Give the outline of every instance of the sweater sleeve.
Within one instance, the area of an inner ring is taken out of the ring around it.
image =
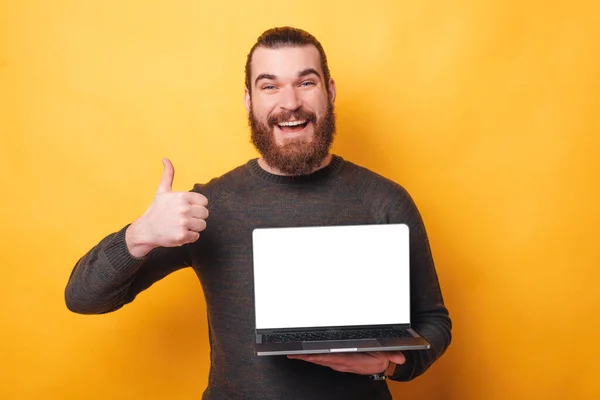
[[[102,240],[78,261],[72,271],[65,289],[65,299],[67,308],[75,313],[86,314],[99,314],[114,311],[133,300],[142,291],[169,274],[177,270],[192,264],[191,257],[187,245],[171,248],[156,248],[142,258],[136,258],[129,253],[125,240],[125,233],[128,225],[119,231],[109,235]]]
[[[451,342],[451,329],[452,325],[449,314],[444,302],[428,239],[423,221],[415,204],[407,192],[402,188],[399,205],[396,201],[391,214],[391,222],[405,223],[409,226],[410,238],[410,268],[411,280],[410,284],[411,300],[411,327],[428,341],[431,345],[430,349],[404,352],[406,359],[405,364],[398,366],[390,379],[400,381],[409,381],[424,373],[437,359],[441,357]]]

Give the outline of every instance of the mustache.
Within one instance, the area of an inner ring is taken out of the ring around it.
[[[299,110],[289,111],[283,111],[277,114],[273,114],[268,117],[267,121],[268,125],[272,128],[282,122],[289,121],[290,119],[301,120],[306,120],[315,124],[317,120],[316,115],[312,112],[300,109]]]

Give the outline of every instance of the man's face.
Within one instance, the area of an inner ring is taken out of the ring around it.
[[[253,142],[267,164],[286,174],[296,175],[309,173],[318,168],[328,154],[332,143],[335,130],[335,122],[333,104],[335,97],[335,85],[332,79],[329,83],[329,90],[326,89],[318,50],[313,45],[299,47],[285,47],[277,49],[270,49],[259,47],[254,52],[251,63],[251,75],[252,95],[246,90],[245,101],[248,112]]]

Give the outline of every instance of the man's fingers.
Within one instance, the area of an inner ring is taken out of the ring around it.
[[[384,369],[388,362],[388,360],[400,365],[405,362],[405,356],[400,352],[368,352],[364,353],[333,354],[297,355],[291,355],[287,358],[301,360],[328,367],[341,372],[351,372],[363,374],[377,372]]]
[[[179,192],[181,193],[177,193],[182,197],[180,198],[189,204],[195,206],[201,206],[206,207],[208,204],[208,199],[203,195],[199,193],[195,192]]]
[[[192,230],[188,231],[185,237],[185,243],[192,243],[198,240],[200,235],[198,232],[192,231],[190,231]]]
[[[360,374],[367,374],[379,372],[386,367],[388,358],[384,351],[377,358],[371,354],[365,353],[338,354],[332,355],[328,354],[318,355],[296,355],[288,356],[288,358],[301,360],[323,366],[328,367],[340,372],[350,372]]]
[[[310,355],[300,355],[296,356],[292,355],[287,357],[291,359],[296,359],[328,367],[338,370],[342,368],[346,367],[347,363],[343,362],[346,361],[337,357],[326,356]]]
[[[192,195],[189,202],[190,204],[200,206],[206,207],[208,204],[208,199],[203,195],[199,193],[191,192],[193,193],[189,193]]]
[[[371,352],[363,353],[381,360],[389,361],[388,360],[393,362],[399,365],[404,363],[406,361],[403,353],[399,351],[389,351],[385,352]]]
[[[190,208],[189,215],[194,218],[202,219],[204,220],[208,218],[209,214],[209,212],[207,208],[203,206],[193,205]]]
[[[205,219],[193,218],[187,222],[187,226],[188,230],[196,232],[201,232],[205,230],[207,225]]]
[[[294,355],[288,356],[288,358],[295,359],[299,359],[310,362],[314,363],[323,364],[344,364],[352,361],[353,356],[356,356],[356,354],[347,355],[345,354],[337,354],[333,355],[329,354],[314,354],[312,355]]]
[[[393,362],[399,365],[404,364],[406,360],[404,354],[400,352],[391,352],[389,353],[388,354],[388,359]]]
[[[309,354],[293,355],[289,355],[288,358],[301,359],[312,362],[317,360],[322,361],[344,360],[351,359],[358,357],[363,357],[367,354],[354,353],[350,353],[346,354],[342,353],[336,354]]]
[[[162,193],[171,192],[174,176],[174,168],[172,164],[169,159],[163,157],[162,161],[164,168],[162,176],[156,193]]]

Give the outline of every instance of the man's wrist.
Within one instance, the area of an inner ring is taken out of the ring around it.
[[[139,229],[138,229],[137,221],[130,225],[127,229],[125,233],[125,241],[130,254],[136,258],[142,258],[146,256],[154,247],[140,239]]]
[[[392,376],[396,368],[397,364],[391,361],[388,361],[388,365],[384,371],[380,373],[370,375],[370,379],[375,380],[384,380]]]

